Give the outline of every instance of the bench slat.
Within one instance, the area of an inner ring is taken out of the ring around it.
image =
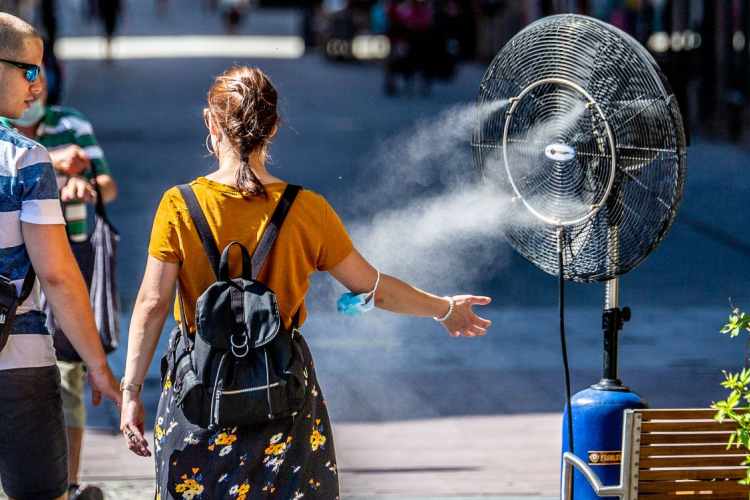
[[[639,410],[638,412],[642,414],[642,418],[644,422],[646,421],[664,419],[670,420],[697,419],[713,419],[713,417],[717,412],[718,410],[701,408],[702,409],[651,409]]]
[[[729,479],[738,480],[746,477],[746,467],[737,469],[687,469],[665,470],[645,470],[639,471],[638,476],[639,481],[670,480],[699,480],[722,479]]]
[[[742,461],[744,461],[744,455],[742,456],[723,456],[701,457],[661,457],[657,458],[649,457],[644,457],[639,460],[639,469],[662,468],[695,467],[726,467],[740,466]]]
[[[641,493],[658,492],[693,492],[697,493],[702,492],[712,492],[716,493],[733,492],[742,492],[746,497],[750,492],[750,487],[740,484],[735,481],[666,481],[662,482],[651,482],[639,483],[638,490]]]
[[[642,422],[642,433],[665,432],[679,432],[683,433],[688,432],[732,431],[738,427],[738,424],[732,421],[726,420],[722,423],[715,421],[709,421],[668,421]]]
[[[696,499],[719,498],[722,500],[747,500],[748,496],[747,492],[724,492],[719,496],[715,496],[706,493],[700,494],[689,494],[685,492],[682,492],[678,495],[671,493],[653,493],[639,494],[637,498],[645,500],[675,500]]]
[[[679,445],[643,446],[639,449],[641,457],[666,456],[690,456],[713,455],[734,455],[745,456],[747,450],[733,446],[727,450],[726,442],[721,444],[694,445],[692,444]]]
[[[731,430],[724,432],[700,433],[672,434],[641,434],[640,441],[642,445],[659,444],[688,444],[697,443],[726,444],[732,432]]]

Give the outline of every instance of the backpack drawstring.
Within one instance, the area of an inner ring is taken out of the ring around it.
[[[214,431],[218,422],[219,418],[218,414],[219,410],[220,395],[219,386],[220,382],[223,382],[224,374],[222,369],[229,352],[227,352],[222,357],[217,372],[217,376],[215,381],[211,400],[210,415],[209,421],[210,423],[208,428],[210,431]]]
[[[267,350],[264,346],[264,353],[266,373],[267,382],[266,386],[267,392],[267,396],[269,408],[269,414],[268,416],[269,420],[273,420],[273,414],[271,398],[270,383],[270,376],[268,360],[267,354]]]

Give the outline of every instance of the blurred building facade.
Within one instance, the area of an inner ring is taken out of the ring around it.
[[[693,132],[738,141],[748,136],[750,110],[750,0],[478,0],[477,56],[481,61],[489,62],[509,39],[525,26],[544,16],[569,12],[585,14],[608,22],[626,31],[647,47],[667,76],[677,96],[687,124]]]

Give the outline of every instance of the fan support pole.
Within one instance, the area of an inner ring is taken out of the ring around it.
[[[602,318],[602,327],[604,335],[603,378],[591,388],[596,390],[623,391],[630,391],[628,387],[624,386],[618,375],[619,331],[623,329],[625,323],[631,319],[631,312],[629,307],[619,308],[619,279],[615,278],[607,282],[607,296]]]

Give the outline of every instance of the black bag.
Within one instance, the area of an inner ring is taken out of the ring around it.
[[[294,315],[291,330],[285,329],[274,292],[256,279],[286,215],[298,191],[298,186],[288,186],[263,235],[252,260],[246,248],[236,241],[229,244],[219,258],[217,246],[192,188],[182,184],[179,188],[200,236],[210,264],[217,279],[198,299],[196,309],[197,334],[192,339],[182,331],[181,340],[187,347],[175,364],[174,385],[177,403],[190,423],[209,429],[258,425],[277,418],[294,417],[304,404],[308,386],[308,376],[301,347],[298,327],[299,311]],[[242,277],[233,279],[229,277],[229,253],[233,246],[239,247],[242,258]],[[179,283],[177,289],[183,328],[187,326]]]
[[[26,299],[30,294],[32,290],[36,279],[36,275],[32,265],[30,264],[23,282],[21,295],[19,296],[16,286],[11,280],[0,274],[0,351],[2,351],[8,340],[16,314],[17,309]]]
[[[105,354],[109,354],[119,347],[121,306],[116,277],[116,264],[120,237],[108,219],[99,186],[94,183],[97,194],[94,228],[89,238],[84,241],[68,241],[86,283],[98,333]],[[49,303],[43,294],[42,299],[42,308],[47,316],[46,326],[52,336],[57,359],[62,361],[73,362],[83,361],[55,320]],[[91,165],[96,175],[95,167]]]

